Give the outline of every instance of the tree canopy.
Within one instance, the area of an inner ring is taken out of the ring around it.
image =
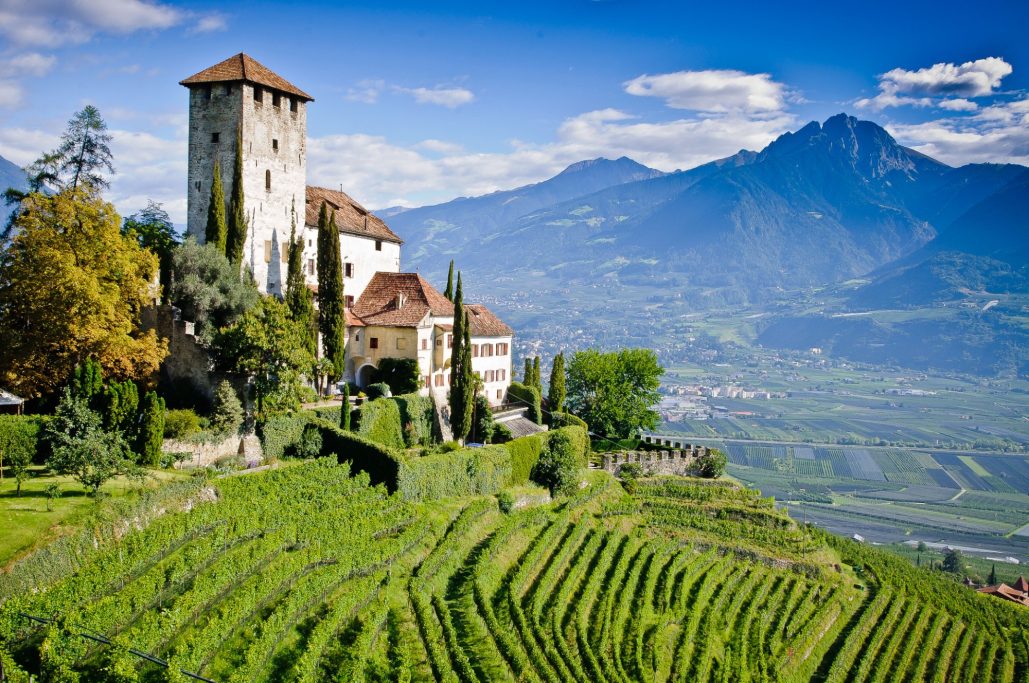
[[[174,279],[171,298],[172,303],[180,308],[184,319],[194,321],[197,339],[209,343],[217,329],[233,323],[247,310],[256,305],[260,296],[254,284],[241,278],[238,269],[233,266],[218,247],[213,244],[200,245],[190,237],[173,252]]]
[[[587,422],[591,428],[604,435],[627,438],[640,428],[655,428],[660,417],[652,408],[659,400],[658,388],[660,376],[665,372],[652,349],[624,349],[617,352],[604,353],[591,349],[574,353],[568,366],[567,377],[567,404],[571,411]]]
[[[90,357],[97,359],[109,377],[149,382],[167,352],[167,344],[152,331],[142,332],[138,324],[141,310],[157,297],[151,282],[157,270],[158,258],[140,246],[136,239],[121,234],[121,220],[113,207],[89,188],[67,189],[51,196],[36,192],[25,197],[15,224],[18,231],[0,257],[0,383],[28,398],[52,393],[69,378],[74,367]]]
[[[169,216],[160,203],[150,200],[146,207],[125,219],[122,229],[123,233],[137,240],[141,247],[149,250],[158,257],[160,281],[163,298],[168,299],[170,295],[172,260],[173,251],[178,243],[178,237]]]

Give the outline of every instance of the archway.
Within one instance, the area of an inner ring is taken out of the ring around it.
[[[371,364],[365,364],[358,369],[355,375],[355,380],[358,387],[362,389],[372,383],[372,379],[377,367]]]

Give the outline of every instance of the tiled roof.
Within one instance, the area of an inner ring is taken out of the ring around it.
[[[1024,593],[1029,592],[1029,581],[1026,580],[1024,576],[1020,576],[1013,586],[1014,589]]]
[[[417,273],[403,273],[377,272],[362,293],[351,310],[364,324],[391,327],[414,327],[430,312],[435,316],[453,316],[453,304]],[[403,300],[398,302],[399,294],[403,294]]]
[[[398,236],[380,219],[343,192],[318,187],[308,186],[306,192],[305,225],[313,227],[317,226],[322,203],[327,202],[330,210],[334,211],[337,226],[341,232],[403,244],[403,240]]]
[[[348,327],[361,327],[366,325],[361,319],[354,315],[350,309],[345,309],[345,322]]]
[[[978,589],[978,592],[995,596],[1024,605],[1029,606],[1029,597],[1023,592],[1002,583],[995,586],[989,586]]]
[[[244,81],[268,87],[289,94],[294,95],[307,101],[313,101],[312,97],[287,81],[244,53],[240,53],[181,81],[180,84],[186,86],[208,83],[235,81]]]
[[[482,304],[469,304],[464,306],[470,325],[470,335],[477,337],[488,337],[513,336],[513,330]]]

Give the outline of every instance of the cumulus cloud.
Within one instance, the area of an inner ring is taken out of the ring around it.
[[[475,98],[474,93],[465,88],[437,86],[432,88],[421,87],[413,88],[407,88],[396,86],[395,91],[413,96],[416,102],[420,104],[430,104],[442,106],[449,108],[455,108],[472,102]]]
[[[24,90],[18,82],[6,79],[0,79],[0,108],[10,109],[18,107],[22,104],[24,97]]]
[[[226,30],[228,26],[226,16],[215,13],[198,17],[195,23],[189,30],[190,34],[206,33]]]
[[[664,99],[667,107],[712,113],[743,112],[756,113],[781,111],[785,106],[786,91],[784,85],[773,80],[770,74],[751,74],[735,70],[703,70],[699,71],[683,71],[654,75],[642,75],[625,83],[624,88],[627,93],[638,96],[650,96]]]
[[[938,63],[928,67],[915,70],[895,68],[879,76],[879,94],[874,97],[861,99],[856,102],[857,106],[876,110],[907,105],[920,107],[939,106],[946,109],[969,111],[971,102],[967,98],[993,95],[1005,77],[1012,73],[1013,67],[1000,57],[988,57],[958,65],[951,63]]]
[[[377,102],[382,92],[386,88],[386,84],[383,80],[367,79],[358,82],[355,87],[348,88],[345,98],[350,101],[354,101],[369,104],[373,104]]]
[[[970,163],[1014,163],[1029,165],[1029,97],[1015,101],[1000,103],[985,108],[971,116],[943,118],[916,124],[894,124],[886,127],[902,144],[954,166]]]
[[[41,77],[47,74],[56,63],[57,59],[54,55],[44,55],[35,52],[31,52],[0,60],[0,77]]]
[[[183,13],[172,6],[147,0],[5,0],[0,7],[0,34],[17,44],[55,47],[86,42],[98,32],[124,34],[144,29],[164,29],[175,25],[183,19]]]

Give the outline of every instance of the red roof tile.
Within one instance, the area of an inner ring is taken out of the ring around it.
[[[464,306],[470,325],[470,336],[485,337],[512,336],[514,331],[482,304],[469,304]]]
[[[453,304],[417,273],[399,273],[377,272],[362,293],[351,310],[364,324],[391,327],[411,327],[417,325],[427,313],[444,317],[453,315]],[[403,295],[402,300],[398,301],[398,295]]]
[[[398,236],[380,219],[366,209],[345,193],[324,188],[310,186],[306,188],[305,217],[305,225],[313,227],[317,226],[322,202],[327,203],[330,210],[334,211],[336,222],[340,232],[403,244],[403,240]]]
[[[242,81],[260,85],[294,95],[306,101],[313,101],[312,97],[287,81],[244,53],[239,53],[215,65],[201,71],[181,81],[181,85],[188,86],[208,83]]]

